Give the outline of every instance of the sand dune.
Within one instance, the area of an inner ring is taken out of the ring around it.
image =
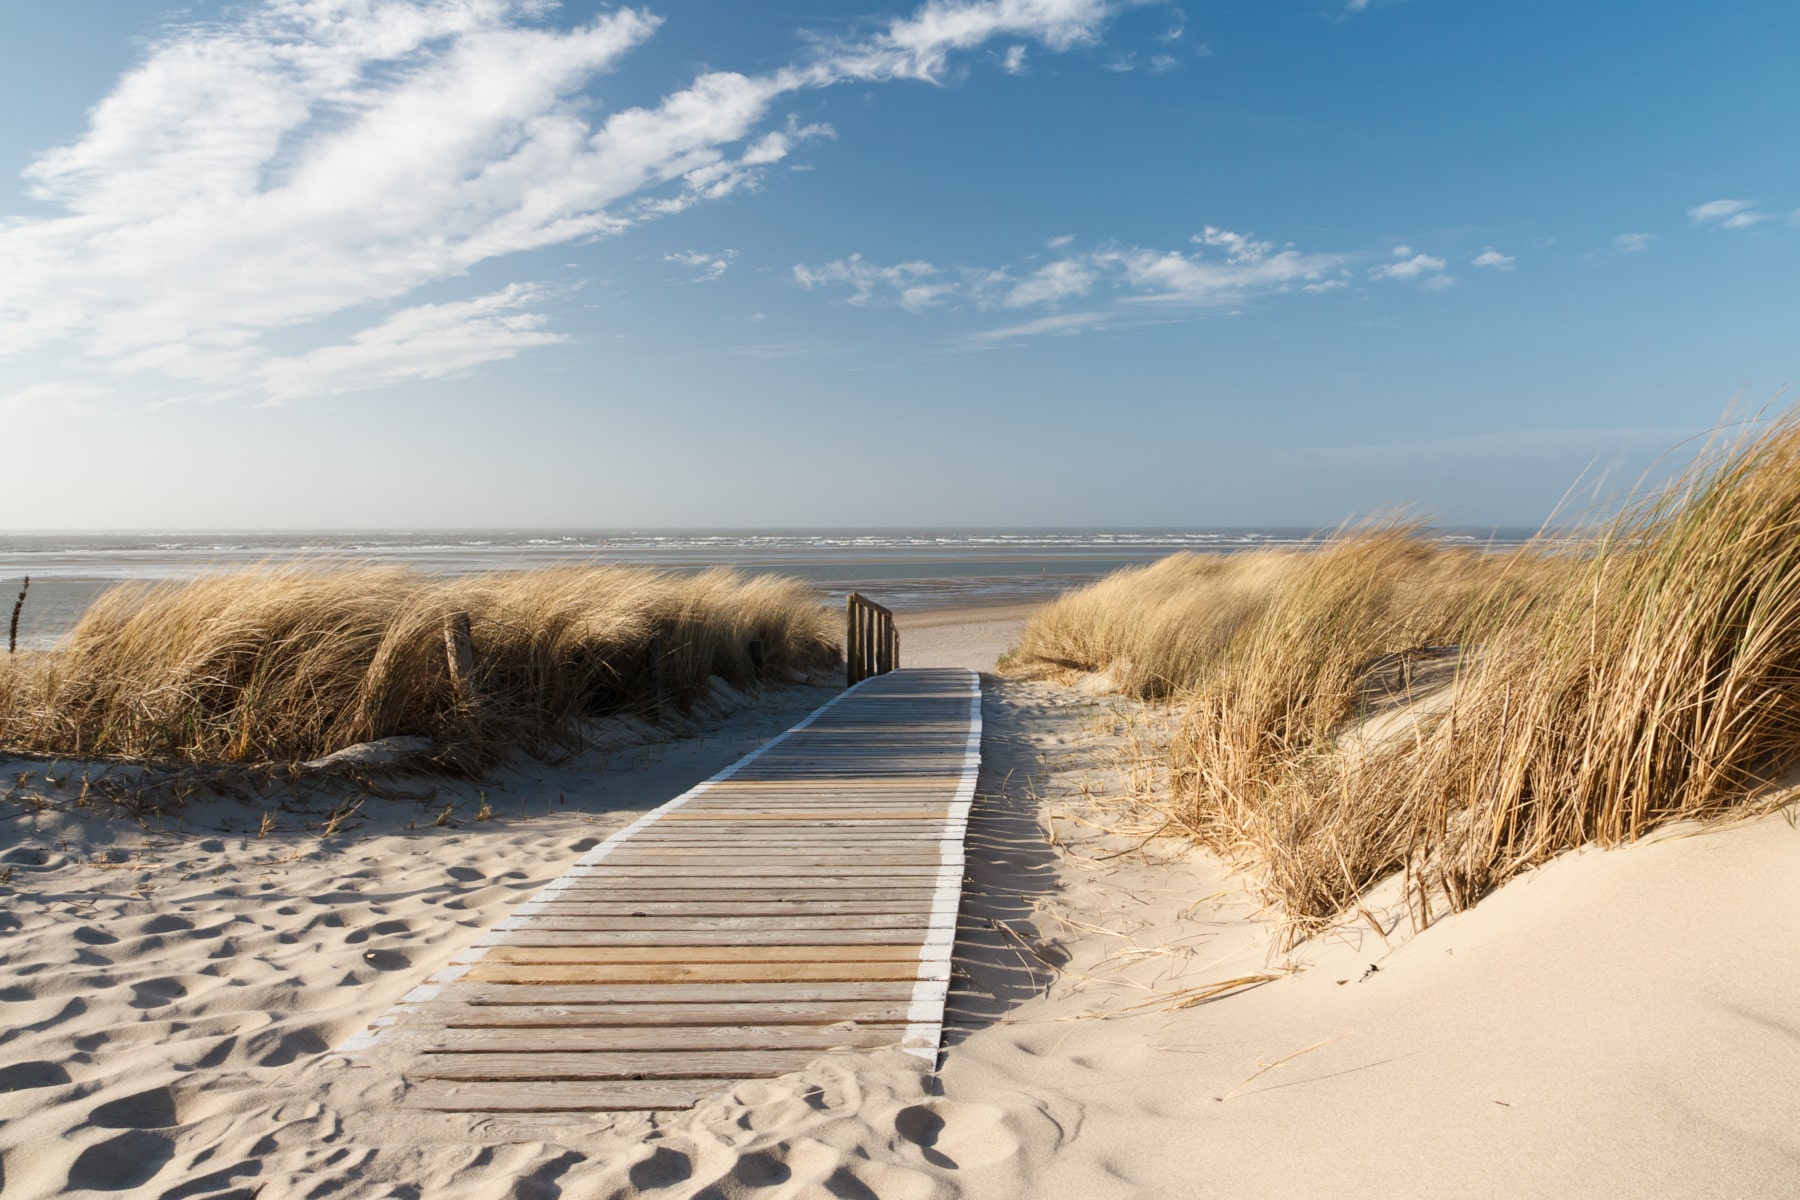
[[[7,898],[0,920],[0,1183],[6,1196],[297,1197],[323,1196],[996,1197],[1375,1195],[1774,1195],[1800,1187],[1800,973],[1787,949],[1800,936],[1799,835],[1780,815],[1735,828],[1670,832],[1627,850],[1570,854],[1419,934],[1377,894],[1368,916],[1282,954],[1238,879],[1183,840],[1155,837],[1121,806],[1127,738],[1155,733],[1156,713],[1044,682],[989,681],[983,760],[944,1069],[935,1080],[907,1055],[836,1053],[784,1079],[744,1085],[687,1113],[564,1121],[486,1121],[392,1110],[406,1083],[381,1063],[351,1069],[331,1050],[631,814],[675,794],[794,720],[824,697],[810,688],[774,694],[692,740],[617,749],[606,768],[517,766],[487,784],[443,786],[429,801],[371,800],[337,837],[311,833],[336,799],[319,793],[259,839],[256,808],[212,800],[161,831],[54,808],[75,794],[70,768],[10,762],[0,857]],[[933,653],[991,658],[995,646],[952,630]],[[430,824],[451,803],[455,825]]]

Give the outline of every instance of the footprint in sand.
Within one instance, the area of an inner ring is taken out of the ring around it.
[[[120,940],[116,935],[93,926],[81,926],[72,931],[72,937],[85,945],[98,946],[115,944]]]
[[[689,1155],[666,1146],[659,1146],[646,1158],[628,1168],[627,1177],[632,1188],[645,1191],[673,1186],[689,1179],[693,1173],[693,1162]]]
[[[0,1068],[0,1093],[54,1086],[69,1083],[71,1078],[67,1070],[62,1064],[49,1061],[37,1060],[10,1064]]]
[[[115,1129],[157,1129],[170,1127],[179,1123],[174,1094],[167,1088],[155,1088],[150,1090],[104,1103],[95,1108],[89,1115],[89,1124],[100,1128]]]
[[[71,1166],[68,1178],[69,1190],[121,1191],[142,1186],[155,1176],[173,1155],[174,1147],[170,1139],[159,1134],[141,1130],[131,1130],[93,1145],[82,1151]]]
[[[162,1006],[187,995],[187,989],[180,981],[172,977],[165,977],[131,984],[132,998],[128,1003],[134,1008],[148,1009]]]
[[[927,1161],[937,1166],[958,1169],[991,1165],[1013,1156],[1019,1149],[1017,1139],[1004,1125],[1005,1111],[993,1106],[943,1101],[933,1101],[904,1107],[895,1117],[896,1134],[919,1148]]]
[[[407,954],[394,950],[378,949],[364,952],[363,957],[364,964],[378,971],[392,971],[405,969],[411,966],[411,959]]]
[[[246,1047],[258,1066],[275,1067],[285,1066],[302,1057],[323,1053],[329,1048],[325,1040],[317,1030],[309,1027],[284,1031],[270,1031],[247,1040]]]
[[[568,848],[572,853],[584,853],[600,844],[601,839],[593,837],[584,837],[571,844]]]
[[[194,922],[171,914],[161,914],[147,920],[139,929],[140,934],[158,934],[193,930]]]
[[[470,867],[450,867],[446,872],[450,878],[459,882],[471,882],[486,879],[486,873],[476,868]]]

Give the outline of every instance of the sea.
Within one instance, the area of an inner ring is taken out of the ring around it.
[[[1332,531],[1270,528],[964,529],[725,529],[639,530],[620,529],[0,532],[0,620],[6,620],[27,576],[31,583],[19,617],[19,648],[47,649],[72,627],[95,597],[119,582],[178,579],[262,564],[381,564],[446,575],[567,565],[626,564],[686,572],[724,566],[748,573],[775,573],[807,579],[833,604],[855,590],[899,612],[1039,603],[1116,571],[1178,553],[1222,553],[1317,544]],[[1503,549],[1524,543],[1536,530],[1441,528],[1430,532],[1447,542]]]

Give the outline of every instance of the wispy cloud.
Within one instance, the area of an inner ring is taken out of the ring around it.
[[[1048,335],[1073,335],[1100,327],[1108,323],[1108,314],[1091,311],[1049,315],[1015,325],[981,331],[968,335],[966,342],[975,346],[991,346],[1020,339]]]
[[[1688,210],[1689,217],[1696,224],[1717,226],[1730,229],[1745,228],[1770,219],[1769,215],[1756,209],[1753,202],[1735,199],[1719,199],[1696,205]]]
[[[1615,236],[1612,241],[1614,250],[1621,254],[1632,254],[1644,252],[1655,238],[1653,234],[1641,232],[1627,232]]]
[[[460,374],[482,364],[509,359],[525,350],[564,342],[565,336],[545,330],[549,318],[530,307],[543,298],[536,288],[516,285],[470,300],[410,307],[338,344],[327,346],[302,355],[272,359],[257,370],[270,400],[277,402],[309,396],[360,390],[406,379],[432,379]]]
[[[1424,287],[1434,290],[1453,285],[1453,277],[1445,275],[1446,261],[1442,258],[1423,253],[1415,253],[1408,245],[1397,245],[1391,251],[1393,261],[1371,268],[1369,274],[1372,279],[1408,280],[1417,281]]]
[[[1058,51],[1097,40],[1112,10],[1106,0],[935,0],[859,39],[820,43],[808,59],[759,75],[710,70],[653,104],[594,115],[585,88],[655,33],[661,18],[623,7],[563,29],[549,25],[546,0],[266,0],[225,19],[172,26],[95,108],[83,136],[38,158],[25,173],[34,198],[59,210],[54,216],[0,220],[0,358],[57,348],[111,376],[143,374],[229,391],[253,381],[275,398],[429,377],[554,341],[542,312],[522,309],[546,297],[523,283],[467,301],[392,308],[423,287],[456,280],[478,265],[530,250],[608,235],[761,186],[768,171],[830,127],[770,119],[784,95],[846,82],[943,79],[953,55],[1000,36]],[[302,340],[313,321],[373,310],[369,326],[345,342],[300,355],[278,355],[267,339]],[[447,356],[418,352],[439,341]]]
[[[918,312],[939,302],[957,291],[957,284],[931,263],[919,261],[883,266],[867,262],[858,254],[816,267],[797,265],[792,269],[795,281],[808,290],[836,285],[848,285],[853,291],[847,302],[858,305],[868,304],[879,293],[890,292],[899,305],[909,311]]]
[[[672,252],[663,254],[663,261],[687,268],[694,272],[694,282],[712,282],[721,278],[740,253],[734,249],[726,249],[715,253],[692,251]]]
[[[1515,263],[1515,257],[1502,253],[1491,247],[1487,247],[1482,252],[1470,260],[1475,267],[1503,270],[1511,270]]]
[[[1219,309],[1255,296],[1299,289],[1325,291],[1343,285],[1343,256],[1311,253],[1210,226],[1189,240],[1196,248],[1187,252],[1110,244],[1033,266],[943,268],[922,260],[883,267],[855,255],[818,266],[796,265],[793,278],[804,288],[849,287],[848,303],[864,305],[884,298],[912,311],[955,301],[983,310],[1052,307],[1101,293],[1125,308]],[[1000,338],[1069,330],[1072,324],[1045,319],[1010,327]],[[1091,312],[1072,326],[1092,327]],[[1059,237],[1051,246],[1065,250],[1069,240]],[[1113,313],[1113,321],[1124,320],[1123,310]]]

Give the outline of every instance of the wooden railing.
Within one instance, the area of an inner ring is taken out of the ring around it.
[[[890,610],[853,592],[847,595],[847,635],[846,644],[847,684],[855,684],[867,678],[894,670],[899,666],[899,636]]]

